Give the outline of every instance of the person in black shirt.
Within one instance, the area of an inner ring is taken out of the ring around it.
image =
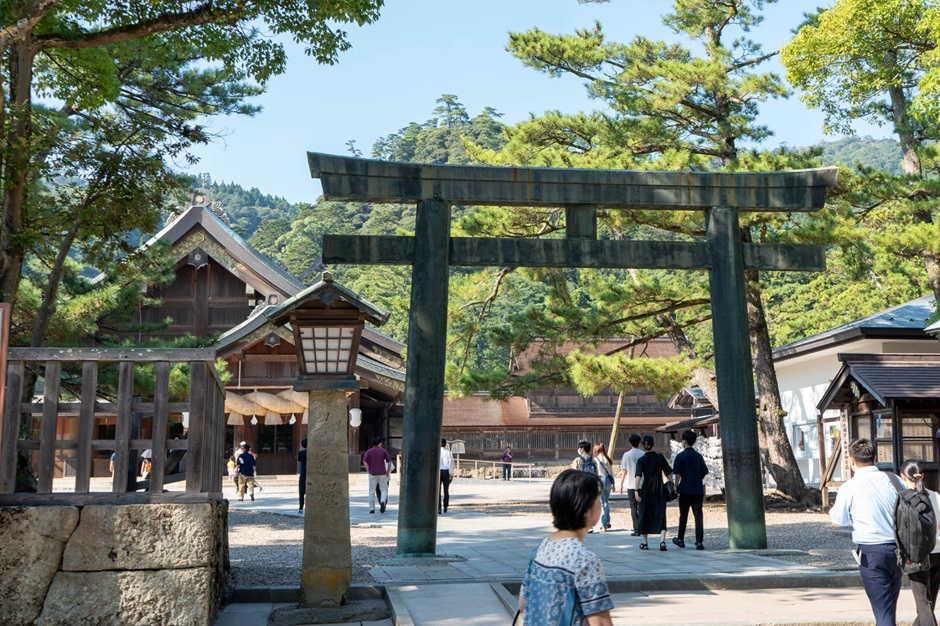
[[[250,451],[250,444],[244,443],[241,448],[242,452],[236,457],[236,463],[238,471],[239,497],[239,501],[243,501],[246,490],[247,489],[250,495],[250,499],[254,502],[254,480],[257,462],[254,456]]]
[[[690,507],[694,515],[696,550],[704,550],[703,539],[703,522],[704,478],[708,473],[708,469],[702,455],[693,448],[697,438],[696,434],[691,430],[687,430],[681,434],[683,449],[677,456],[673,464],[673,471],[675,476],[680,510],[677,537],[673,539],[673,543],[681,548],[685,547],[684,539]]]

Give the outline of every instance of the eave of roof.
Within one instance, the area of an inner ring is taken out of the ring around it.
[[[880,339],[927,339],[924,329],[927,320],[934,312],[934,296],[930,294],[861,318],[774,349],[773,356],[775,362],[836,346],[861,338]]]

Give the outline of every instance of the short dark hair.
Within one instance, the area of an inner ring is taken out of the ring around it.
[[[691,430],[685,430],[681,435],[681,439],[686,442],[690,446],[694,446],[697,439],[697,436],[695,432]]]
[[[441,441],[441,445],[444,446],[447,444],[447,439],[442,437]]]
[[[592,448],[592,446],[590,442],[585,441],[581,441],[578,445],[578,449],[579,451],[583,450],[589,453],[591,452]]]
[[[650,435],[644,435],[641,440],[643,448],[647,451],[651,450],[654,446],[654,438]]]
[[[637,434],[632,434],[629,438],[630,445],[634,448],[638,448],[640,444],[641,440],[641,437]]]
[[[375,436],[372,440],[372,445],[374,446],[379,444],[385,441],[385,438],[381,436]]]
[[[307,438],[305,438],[301,440],[301,446],[304,448],[308,447],[307,446]]]
[[[245,443],[240,447],[245,451],[250,451],[251,447],[249,444]]]
[[[862,465],[869,465],[874,463],[874,448],[872,444],[868,439],[863,438],[859,438],[852,441],[849,445],[849,456],[858,463]]]
[[[600,480],[596,474],[571,469],[567,469],[557,476],[550,490],[550,507],[553,518],[553,524],[556,529],[577,531],[587,526],[587,515],[596,500],[600,497],[603,487]]]

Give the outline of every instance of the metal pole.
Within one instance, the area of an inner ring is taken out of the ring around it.
[[[707,211],[707,236],[711,256],[710,283],[715,357],[730,547],[734,549],[765,549],[767,545],[754,387],[746,297],[742,247],[737,211],[729,208],[713,208]]]
[[[404,395],[402,452],[404,459],[404,471],[401,477],[397,555],[403,557],[422,557],[436,555],[438,492],[440,484],[439,462],[443,406],[448,292],[450,204],[435,200],[422,200],[417,207],[415,240],[409,320],[407,370]]]

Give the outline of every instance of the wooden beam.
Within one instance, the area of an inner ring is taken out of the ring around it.
[[[599,241],[587,239],[535,239],[450,237],[450,266],[496,267],[552,267],[575,268],[580,267],[686,269],[708,269],[711,262],[707,244],[695,242],[639,241]],[[325,235],[323,239],[323,261],[329,264],[368,264],[411,265],[414,260],[415,238],[393,236]],[[820,271],[825,269],[825,251],[822,246],[791,244],[744,244],[745,270],[789,270]]]
[[[769,172],[677,172],[415,164],[362,159],[317,153],[307,153],[312,178],[320,178],[325,199],[367,202],[414,203],[431,199],[449,204],[561,207],[590,205],[607,208],[638,208],[672,210],[702,210],[715,206],[766,211],[794,211],[817,210],[823,207],[827,189],[837,181],[838,168]]]
[[[151,362],[165,361],[172,362],[207,361],[214,362],[216,357],[215,349],[158,349],[136,348],[10,348],[8,355],[10,361],[20,360],[25,361],[66,361],[70,362],[87,361],[99,361],[118,362],[122,361]]]

